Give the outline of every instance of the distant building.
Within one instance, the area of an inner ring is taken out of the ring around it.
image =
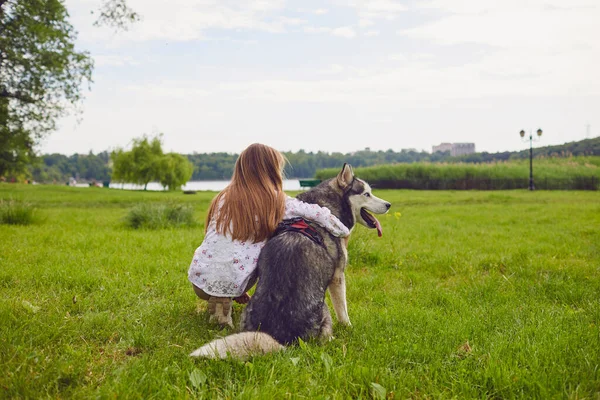
[[[451,154],[453,156],[459,156],[463,155],[472,154],[476,152],[475,149],[475,144],[473,143],[454,143],[452,147]]]
[[[460,156],[475,153],[475,143],[442,143],[437,146],[433,146],[432,149],[433,153],[438,152],[444,152],[449,151],[452,156]]]
[[[451,152],[453,144],[451,143],[441,143],[440,145],[432,147],[432,151],[433,153],[438,152],[444,152],[448,151]]]

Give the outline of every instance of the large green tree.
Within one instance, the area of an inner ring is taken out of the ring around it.
[[[17,174],[25,171],[23,164],[27,162],[35,155],[34,145],[49,132],[55,129],[57,119],[65,114],[69,106],[77,104],[82,98],[82,85],[91,82],[93,63],[88,53],[76,51],[74,45],[76,33],[68,20],[68,12],[60,0],[0,0],[0,134],[1,152],[0,175]]]
[[[112,181],[116,182],[131,183],[143,185],[145,191],[149,182],[160,182],[163,187],[170,190],[177,190],[191,178],[193,171],[193,164],[184,156],[174,153],[163,154],[161,139],[162,135],[152,138],[144,137],[133,139],[131,150],[116,149],[111,154],[113,165]]]
[[[164,188],[171,191],[178,190],[187,182],[189,181],[192,176],[194,168],[192,163],[183,155],[175,153],[166,153],[161,159],[159,165],[159,181]]]
[[[69,20],[69,15],[62,0],[0,0],[0,176],[18,176],[26,173],[26,166],[35,156],[35,147],[41,139],[56,128],[57,119],[76,109],[83,97],[83,90],[92,83],[93,61],[88,52],[77,50],[74,45],[77,34]],[[96,24],[124,28],[127,22],[137,20],[138,16],[126,6],[125,0],[105,0],[100,11]]]
[[[145,191],[149,182],[160,180],[160,162],[163,155],[161,140],[160,135],[151,139],[144,135],[142,138],[133,139],[132,149],[129,152],[122,149],[116,149],[111,156],[113,160],[113,171],[112,180],[119,182],[133,183],[143,185]]]

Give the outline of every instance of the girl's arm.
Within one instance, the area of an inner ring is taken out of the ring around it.
[[[336,237],[343,237],[347,236],[351,233],[346,226],[334,215],[331,212],[328,208],[319,206],[320,205],[306,203],[294,198],[287,196],[286,199],[286,207],[284,215],[284,219],[296,217],[302,217],[315,222],[327,230]]]

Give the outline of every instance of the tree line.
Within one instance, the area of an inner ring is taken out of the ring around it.
[[[441,162],[454,163],[460,162],[477,164],[529,158],[528,150],[516,152],[476,153],[459,157],[451,157],[448,152],[438,153],[417,152],[409,150],[393,151],[373,151],[365,149],[360,151],[349,153],[307,152],[303,150],[296,152],[283,152],[289,162],[286,171],[287,178],[313,178],[317,170],[329,168],[339,168],[345,161],[357,168],[378,165],[402,163],[428,162],[433,163]],[[30,176],[34,181],[47,183],[54,182],[66,182],[72,177],[81,180],[91,181],[128,180],[133,184],[139,180],[114,175],[114,165],[109,152],[105,151],[97,154],[90,152],[84,155],[76,154],[69,156],[58,154],[48,154],[40,156],[37,162],[29,167]],[[191,180],[227,180],[231,178],[234,163],[239,154],[221,153],[195,153],[183,156],[191,165]],[[593,138],[557,146],[550,146],[534,149],[534,157],[562,157],[586,155],[600,156],[600,138]],[[160,182],[160,177],[154,176],[149,179]],[[163,164],[162,169],[168,168],[168,164]],[[183,161],[177,161],[183,166]],[[156,163],[158,170],[160,165]]]
[[[68,182],[71,177],[77,180],[83,180],[88,182],[97,181],[99,182],[111,180],[110,154],[106,151],[94,155],[91,151],[87,154],[75,154],[68,156],[56,153],[52,154],[47,154],[40,157],[34,163],[29,166],[29,175],[34,181],[44,183],[61,183]]]

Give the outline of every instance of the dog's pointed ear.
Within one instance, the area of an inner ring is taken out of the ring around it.
[[[354,174],[352,168],[350,164],[344,163],[344,164],[341,171],[340,172],[337,176],[337,182],[338,186],[342,189],[346,189],[347,187],[351,185],[354,178]]]

